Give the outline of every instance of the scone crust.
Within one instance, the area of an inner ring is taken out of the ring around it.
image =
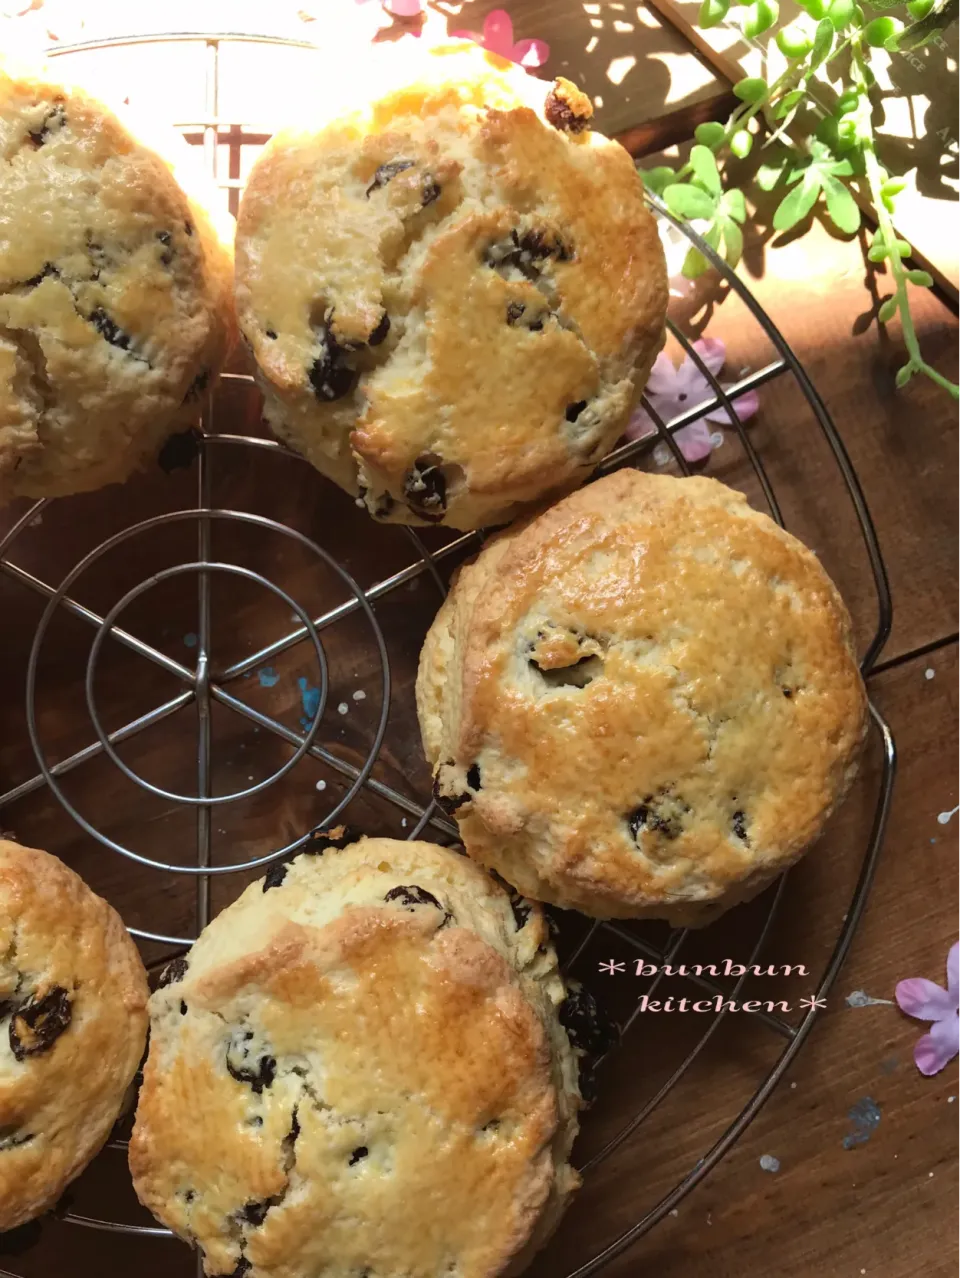
[[[151,997],[151,1043],[130,1151],[130,1168],[139,1199],[175,1232],[202,1248],[208,1275],[243,1271],[250,1278],[341,1278],[363,1272],[431,1278],[448,1273],[477,1278],[516,1272],[555,1224],[576,1178],[566,1161],[576,1128],[576,1061],[556,1012],[564,993],[543,916],[535,906],[515,918],[507,893],[467,857],[427,844],[365,838],[345,849],[297,856],[276,886],[255,882],[205,930],[175,978]]]
[[[47,853],[0,839],[0,1149],[0,1231],[12,1228],[48,1210],[104,1143],[118,1115],[143,1053],[146,1038],[148,982],[139,954],[116,912],[63,863]],[[45,1046],[28,1027],[30,1003],[51,995],[62,1011],[63,999],[69,1004],[69,1024]]]
[[[469,528],[507,520],[531,501],[575,487],[618,437],[663,342],[668,290],[663,252],[634,164],[624,148],[596,133],[553,127],[545,117],[549,86],[473,46],[454,44],[424,54],[419,78],[319,129],[279,134],[259,157],[244,194],[237,228],[236,291],[239,323],[256,357],[272,428],[341,486],[360,495],[378,520]]]
[[[7,72],[0,65],[0,347],[0,504],[14,497],[56,497],[120,481],[157,453],[167,436],[197,421],[202,393],[215,380],[233,339],[232,255],[205,209],[183,192],[167,161],[136,140],[109,109],[78,88]]]
[[[434,768],[440,795],[453,803],[467,851],[529,896],[600,917],[664,917],[678,925],[702,923],[761,889],[814,841],[853,780],[865,732],[867,707],[845,606],[814,554],[728,487],[707,478],[677,479],[625,469],[600,480],[495,539],[460,574],[424,643],[416,697],[425,751]]]

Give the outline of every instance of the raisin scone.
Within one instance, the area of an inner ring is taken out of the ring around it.
[[[844,604],[814,554],[728,487],[707,478],[677,479],[625,469],[598,481],[495,539],[460,574],[428,634],[420,659],[416,698],[424,746],[440,802],[456,816],[467,851],[529,896],[600,917],[657,917],[681,925],[705,923],[731,905],[753,896],[813,843],[852,782],[866,728],[866,700]]]
[[[578,1123],[577,1055],[560,1022],[564,991],[544,918],[536,906],[519,901],[463,855],[425,843],[360,839],[340,830],[315,837],[308,851],[272,869],[206,928],[187,956],[168,967],[150,1003],[152,1037],[130,1150],[130,1168],[139,1199],[176,1233],[202,1249],[206,1274],[265,1278],[340,1278],[362,1274],[478,1278],[517,1272],[552,1230],[578,1178],[567,1161]]]
[[[216,378],[232,339],[231,253],[206,210],[185,194],[167,161],[137,140],[111,111],[81,90],[0,69],[0,504],[14,497],[57,497],[124,480],[141,464],[156,457],[165,440],[198,419],[202,392]]]
[[[63,863],[47,853],[0,839],[0,1230],[12,1229],[50,1208],[106,1141],[142,1058],[146,1037],[148,984],[139,954],[116,912]]]
[[[457,44],[424,52],[412,78],[322,127],[287,132],[274,138],[254,167],[241,204],[237,234],[236,291],[239,324],[254,353],[271,428],[322,472],[360,498],[376,519],[405,523],[441,523],[464,529],[508,521],[525,503],[574,488],[618,437],[663,342],[668,289],[663,250],[632,159],[621,146],[590,130],[591,102],[567,80],[550,87],[473,45]],[[384,81],[397,71],[388,60],[382,68]]]

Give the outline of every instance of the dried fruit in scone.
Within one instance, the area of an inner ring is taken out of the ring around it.
[[[197,420],[202,393],[216,378],[232,340],[231,253],[205,210],[183,192],[167,161],[138,141],[108,108],[80,90],[0,67],[0,504],[14,497],[57,497],[123,480],[141,465],[155,460],[165,440]]]
[[[151,1043],[129,1152],[136,1194],[166,1225],[202,1250],[206,1274],[272,1278],[376,1274],[423,1278],[488,1278],[518,1272],[553,1229],[578,1178],[567,1162],[578,1122],[577,1053],[560,1021],[576,1036],[589,1035],[585,1008],[566,1004],[553,946],[540,908],[520,901],[468,858],[431,844],[366,838],[343,848],[344,837],[315,839],[309,851],[275,867],[207,926],[184,961],[167,971],[151,1002]]]
[[[471,528],[507,520],[528,502],[575,487],[618,437],[663,342],[668,291],[663,251],[633,163],[623,148],[588,128],[592,105],[576,87],[563,79],[551,87],[471,45],[451,45],[425,52],[401,85],[387,53],[374,100],[319,127],[302,126],[277,136],[258,160],[243,196],[238,225],[236,291],[239,323],[257,361],[267,417],[275,432],[384,521]]]
[[[147,1024],[147,979],[137,949],[114,910],[58,859],[43,852],[0,839],[0,1230],[9,1230],[47,1211],[103,1145],[122,1107],[144,1050]]]
[[[533,519],[496,537],[461,572],[428,634],[420,659],[416,697],[425,753],[435,772],[438,800],[455,815],[467,852],[498,872],[525,895],[600,917],[663,917],[678,925],[703,922],[757,892],[814,842],[853,779],[866,727],[866,700],[844,604],[814,554],[730,489],[708,478],[680,479],[625,470],[590,484]]]

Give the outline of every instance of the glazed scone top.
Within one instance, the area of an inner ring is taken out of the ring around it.
[[[146,1039],[148,986],[137,950],[116,913],[71,870],[49,854],[0,839],[0,1230],[10,1229],[48,1210],[106,1140],[140,1061]]]
[[[865,729],[865,698],[844,605],[814,554],[727,487],[706,478],[677,479],[624,470],[588,486],[530,522],[501,535],[464,569],[429,634],[421,659],[418,705],[427,758],[438,768],[437,791],[455,809],[467,849],[528,895],[602,916],[664,916],[677,923],[705,921],[712,910],[746,898],[797,857],[816,836],[849,785]]]
[[[567,81],[554,88],[473,47],[456,44],[433,49],[415,64],[420,77],[318,130],[283,133],[268,146],[253,171],[241,205],[237,244],[237,315],[262,373],[270,423],[338,483],[363,495],[369,510],[379,518],[470,527],[507,518],[518,504],[572,486],[616,438],[663,340],[667,287],[662,248],[632,160],[623,148],[586,128],[590,102]]]
[[[108,109],[79,89],[28,76],[16,78],[0,67],[0,502],[15,496],[57,496],[125,478],[173,432],[197,417],[201,391],[216,376],[232,337],[231,256],[205,209],[186,197],[168,163],[138,141]]]
[[[419,1278],[493,1276],[534,1247],[553,1225],[576,1178],[566,1161],[576,1127],[576,1065],[555,1010],[564,992],[540,911],[515,919],[506,893],[466,858],[431,845],[369,839],[342,850],[302,855],[252,886],[212,923],[151,1001],[151,1046],[129,1155],[138,1196],[172,1229],[202,1246],[208,1274],[241,1273],[253,1278],[344,1278],[364,1272]]]

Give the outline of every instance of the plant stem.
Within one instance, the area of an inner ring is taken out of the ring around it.
[[[913,373],[922,373],[956,398],[960,397],[960,388],[926,363],[922,356],[909,304],[908,284],[898,237],[882,193],[886,175],[877,157],[865,57],[859,31],[851,36],[851,65],[860,96],[856,111],[857,133],[864,160],[865,174],[873,206],[877,217],[879,241],[885,250],[895,288],[895,295],[901,320],[904,344],[909,358],[906,366]]]

